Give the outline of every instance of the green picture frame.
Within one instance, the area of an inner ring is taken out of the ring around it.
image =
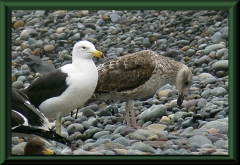
[[[116,1],[105,0],[77,1],[71,0],[65,1],[47,0],[35,1],[25,0],[21,1],[13,0],[0,0],[0,83],[0,97],[1,101],[0,106],[0,161],[1,164],[19,163],[28,164],[38,163],[41,164],[45,163],[70,164],[72,163],[81,164],[87,161],[96,161],[115,162],[125,161],[129,162],[132,161],[146,164],[150,161],[154,161],[165,164],[173,162],[178,163],[182,161],[187,164],[200,163],[204,163],[204,162],[221,164],[230,163],[237,163],[237,145],[238,139],[237,130],[237,110],[237,69],[237,33],[238,30],[237,25],[237,6],[238,0],[226,0],[222,1],[214,0],[185,0],[181,1],[177,0],[163,0],[155,1],[151,0],[145,1],[138,1],[114,0]],[[40,10],[38,9],[45,10],[49,9],[59,10],[63,9],[68,10],[134,10],[138,9],[145,10],[196,10],[229,10],[229,155],[223,156],[181,156],[118,156],[67,156],[63,155],[57,156],[11,156],[11,134],[10,130],[11,120],[10,119],[11,81],[11,10]]]

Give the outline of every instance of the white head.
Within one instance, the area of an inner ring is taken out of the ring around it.
[[[78,42],[74,45],[72,55],[73,61],[76,61],[73,59],[91,59],[95,56],[101,58],[103,57],[103,53],[95,49],[95,47],[91,42],[87,41],[80,41]]]
[[[183,68],[179,70],[177,76],[176,75],[175,85],[179,92],[178,97],[177,104],[179,107],[182,103],[185,95],[189,90],[190,86],[191,88],[192,82],[192,78],[193,80],[191,70],[186,66],[183,67]]]

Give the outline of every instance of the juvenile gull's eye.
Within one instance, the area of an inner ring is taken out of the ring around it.
[[[185,82],[185,85],[188,85],[188,82]]]

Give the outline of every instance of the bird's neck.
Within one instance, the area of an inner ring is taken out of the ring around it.
[[[73,59],[72,61],[72,65],[77,68],[87,70],[85,69],[91,68],[95,65],[93,61],[91,60],[93,59]]]

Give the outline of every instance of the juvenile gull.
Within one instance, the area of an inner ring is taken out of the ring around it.
[[[52,130],[47,118],[37,109],[30,103],[26,95],[20,91],[14,88],[12,88],[12,101],[11,105],[12,113],[12,136],[13,136],[36,137],[41,139],[51,145],[53,145],[51,141],[55,141],[66,145],[70,147],[71,147],[71,143],[66,139],[53,131]]]
[[[98,73],[95,65],[92,59],[95,56],[101,58],[103,57],[103,53],[95,49],[95,46],[91,43],[87,41],[80,41],[74,45],[72,53],[72,64],[65,65],[60,68],[53,71],[37,79],[32,83],[25,89],[23,91],[29,98],[30,102],[36,107],[48,118],[56,118],[56,132],[61,135],[61,123],[62,115],[66,114],[77,108],[82,106],[92,95],[94,91],[97,84],[98,77]]]
[[[98,83],[95,92],[94,91],[95,98],[106,100],[116,100],[125,101],[126,116],[127,126],[130,127],[129,112],[131,112],[132,124],[134,128],[137,128],[135,116],[133,110],[133,99],[139,99],[147,97],[153,95],[158,89],[166,84],[174,84],[179,91],[178,95],[177,104],[179,106],[183,103],[184,96],[188,91],[192,83],[192,74],[190,70],[187,66],[180,62],[175,61],[149,50],[145,50],[139,52],[122,56],[115,59],[110,60],[102,64],[97,67],[98,73]]]
[[[28,141],[26,145],[25,146],[24,151],[24,155],[55,155],[54,151],[50,149],[47,148],[44,142],[38,139],[33,139],[29,141]]]

